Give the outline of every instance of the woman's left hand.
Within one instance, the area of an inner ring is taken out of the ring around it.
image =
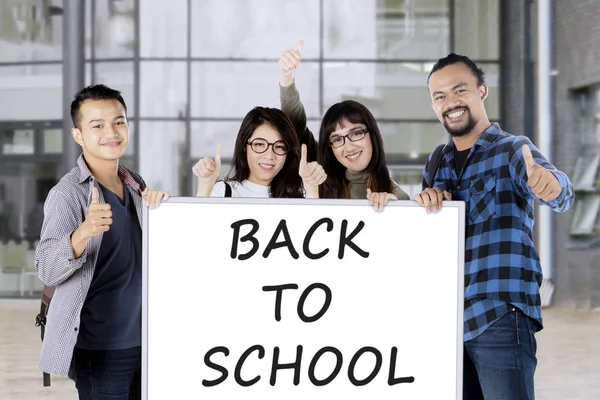
[[[396,196],[393,194],[385,192],[373,192],[369,189],[367,189],[367,194],[366,198],[369,200],[370,204],[374,206],[377,211],[382,211],[383,207],[386,205],[389,200],[398,200]]]

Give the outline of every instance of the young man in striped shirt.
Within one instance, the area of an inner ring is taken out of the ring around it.
[[[75,382],[80,399],[141,399],[142,237],[142,210],[144,199],[149,206],[155,206],[168,197],[167,193],[150,191],[140,176],[118,164],[129,143],[129,128],[126,105],[119,92],[102,85],[96,85],[85,88],[77,93],[70,107],[73,123],[72,136],[82,149],[77,165],[52,188],[46,200],[40,241],[36,251],[35,263],[38,276],[46,286],[57,286],[49,310],[39,366],[46,373],[71,377]]]
[[[444,200],[461,200],[466,202],[464,348],[463,399],[534,399],[534,374],[537,362],[535,332],[542,329],[541,303],[539,289],[542,282],[542,272],[538,254],[533,243],[534,205],[536,201],[559,212],[567,211],[575,201],[572,185],[567,176],[552,165],[526,137],[508,134],[489,121],[484,105],[488,92],[483,71],[469,57],[451,54],[435,63],[427,80],[434,112],[453,139],[442,150],[441,159],[431,187],[426,187],[430,177],[425,166],[423,191],[414,199],[429,210],[438,211]]]

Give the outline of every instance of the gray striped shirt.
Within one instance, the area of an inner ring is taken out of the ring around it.
[[[78,158],[77,165],[54,186],[49,193],[44,206],[44,219],[39,242],[36,250],[35,265],[38,277],[46,286],[57,286],[48,312],[46,330],[42,346],[39,368],[49,374],[74,377],[69,373],[74,348],[77,341],[80,321],[80,315],[94,272],[96,262],[102,239],[102,233],[92,238],[79,258],[74,258],[71,236],[86,218],[87,210],[91,202],[93,187],[97,185],[82,155]],[[132,171],[120,166],[118,173],[129,191],[134,202],[140,224],[142,226],[143,204],[141,192],[145,187],[144,181]],[[98,188],[100,202],[104,202],[102,191]]]

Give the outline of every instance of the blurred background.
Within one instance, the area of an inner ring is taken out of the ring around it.
[[[312,131],[317,133],[321,117],[332,103],[351,98],[366,104],[378,120],[384,137],[388,163],[395,180],[409,193],[419,191],[424,160],[436,145],[450,139],[432,112],[425,79],[436,60],[452,52],[468,55],[485,70],[490,91],[486,104],[489,117],[510,133],[529,136],[557,167],[569,174],[576,189],[575,207],[563,214],[551,214],[540,208],[537,238],[544,267],[544,304],[563,309],[593,310],[600,308],[600,174],[600,0],[274,0],[0,0],[0,298],[38,298],[42,287],[33,269],[33,252],[43,220],[43,203],[50,188],[73,166],[80,151],[71,139],[68,107],[75,92],[85,85],[101,82],[122,92],[128,107],[133,139],[122,163],[140,172],[150,187],[168,190],[181,197],[196,192],[191,167],[201,157],[214,154],[217,143],[222,143],[225,162],[230,158],[239,125],[246,112],[256,105],[279,106],[278,59],[286,49],[295,48],[299,40],[305,40],[302,63],[295,76]],[[589,329],[600,333],[600,320],[594,317]]]

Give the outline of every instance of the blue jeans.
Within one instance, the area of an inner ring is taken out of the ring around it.
[[[465,343],[464,348],[463,385],[463,399],[468,400],[482,399],[489,400],[534,400],[534,375],[537,363],[536,354],[537,346],[535,336],[535,323],[518,309],[514,308],[489,327],[479,336]]]
[[[141,346],[128,349],[104,351],[100,350],[85,350],[77,348],[74,350],[73,365],[76,386],[80,400],[136,400],[141,399]]]

